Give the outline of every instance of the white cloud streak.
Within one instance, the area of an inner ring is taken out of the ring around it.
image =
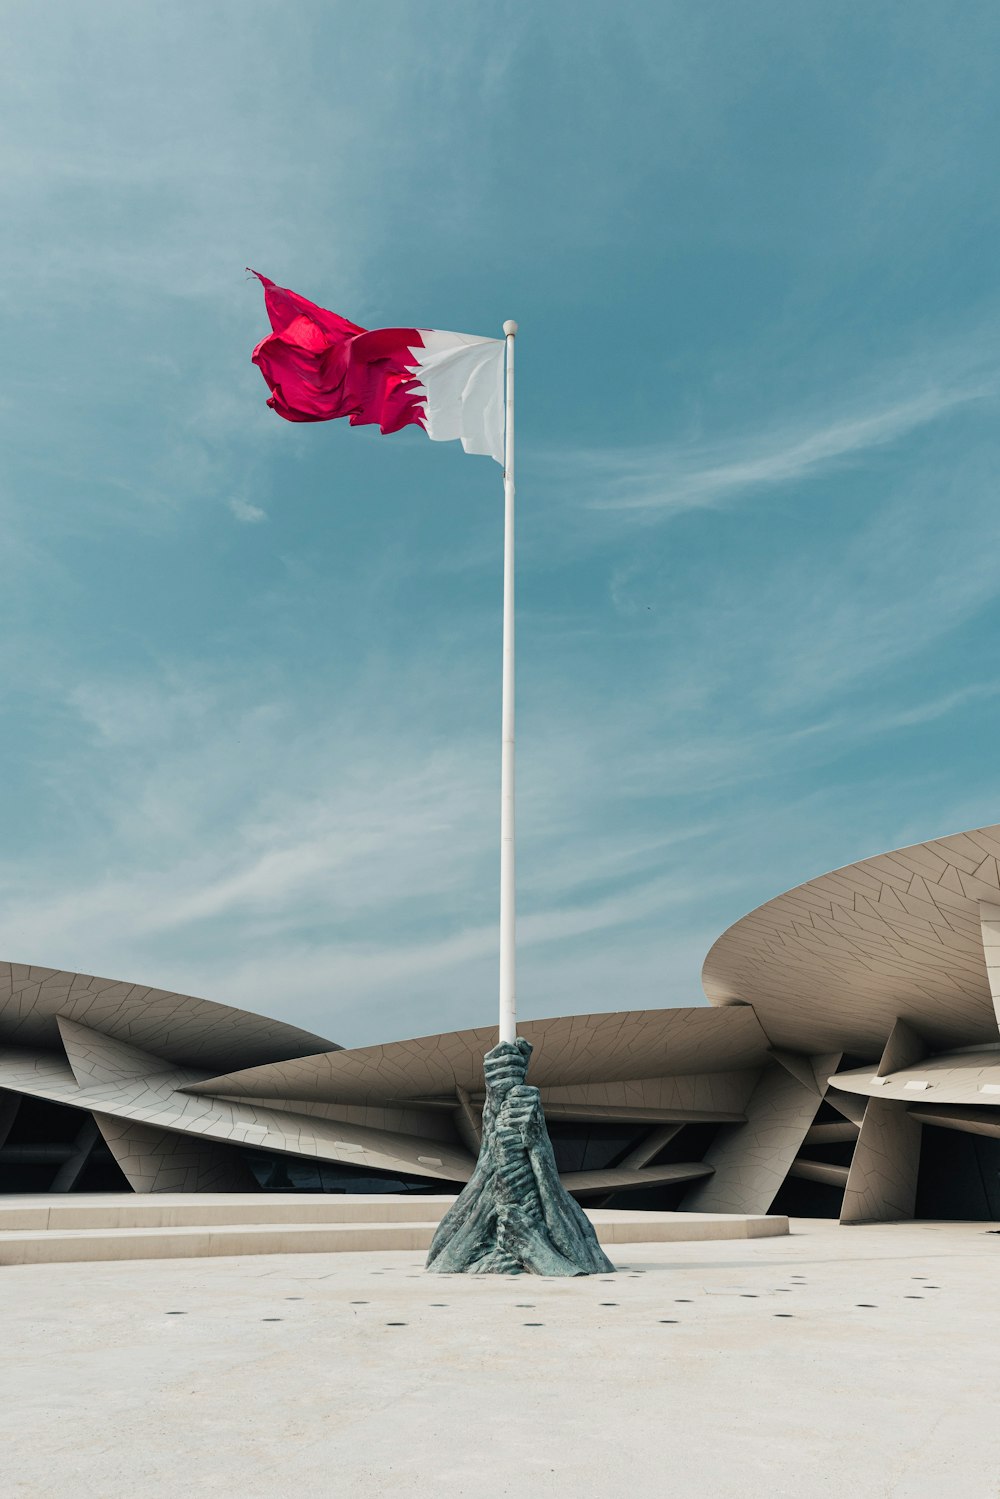
[[[245,524],[257,524],[267,519],[267,512],[262,508],[240,497],[231,497],[228,502],[228,507],[237,520]]]
[[[649,519],[667,512],[725,506],[752,492],[805,481],[879,447],[888,446],[965,405],[997,397],[1000,382],[994,379],[947,389],[936,389],[865,412],[856,412],[833,418],[800,417],[765,434],[704,444],[643,448],[625,453],[591,450],[575,456],[575,464],[588,475],[591,490],[600,488],[602,495],[589,500],[593,509],[645,513]]]

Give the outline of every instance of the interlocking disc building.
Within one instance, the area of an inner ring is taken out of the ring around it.
[[[540,1087],[561,1173],[570,1190],[589,1203],[740,1213],[797,1212],[855,1222],[911,1218],[1000,1219],[1000,824],[920,844],[841,868],[771,900],[730,927],[709,951],[702,977],[710,1006],[574,1016],[522,1024],[535,1049],[530,1079]],[[439,1191],[468,1179],[478,1147],[483,1055],[496,1038],[488,1027],[351,1050],[279,1022],[207,1001],[78,974],[12,964],[0,967],[0,1191],[198,1190]]]

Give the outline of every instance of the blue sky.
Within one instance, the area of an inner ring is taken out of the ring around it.
[[[497,466],[416,434],[291,425],[273,417],[248,353],[267,325],[247,264],[367,326],[426,325],[490,334],[519,319],[519,1002],[523,1016],[701,1002],[699,963],[717,933],[755,904],[818,872],[882,849],[1000,819],[1000,521],[997,6],[984,3],[565,3],[221,3],[95,4],[5,7],[0,110],[4,356],[0,484],[0,952],[6,957],[182,989],[286,1017],[350,1045],[486,1022],[495,1015],[501,500]]]

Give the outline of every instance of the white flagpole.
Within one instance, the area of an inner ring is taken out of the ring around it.
[[[517,330],[517,322],[508,320],[503,325],[506,347],[504,477],[504,536],[501,791],[500,927],[499,1004],[499,1042],[514,1042],[516,1034],[515,931],[515,851],[514,640],[514,341]]]

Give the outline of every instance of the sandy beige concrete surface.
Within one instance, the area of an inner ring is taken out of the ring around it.
[[[628,1246],[616,1277],[567,1282],[429,1277],[411,1252],[13,1266],[0,1271],[3,1343],[0,1427],[4,1499],[251,1499],[509,1496],[542,1499],[996,1499],[1000,1494],[1000,1238],[982,1224],[851,1227],[800,1219],[789,1238]]]

